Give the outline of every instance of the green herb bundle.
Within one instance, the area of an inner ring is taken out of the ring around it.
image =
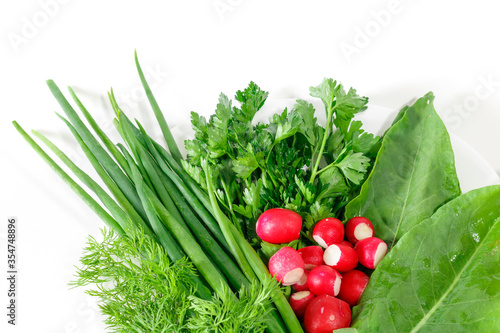
[[[131,262],[125,255],[133,256],[140,262],[139,267],[153,267],[151,253],[157,258],[164,255],[157,251],[161,248],[174,265],[187,259],[192,265],[192,274],[173,274],[162,257],[158,263],[166,269],[162,274],[165,279],[177,279],[170,288],[179,288],[188,295],[190,311],[181,311],[178,316],[187,315],[188,330],[205,332],[210,322],[220,332],[240,331],[245,332],[303,332],[300,324],[279,287],[272,282],[266,266],[245,238],[221,211],[212,193],[204,191],[182,168],[182,158],[164,117],[147,83],[136,56],[137,71],[168,146],[168,151],[150,137],[138,121],[132,122],[118,105],[112,90],[109,94],[110,103],[116,115],[114,123],[125,144],[112,142],[99,126],[71,88],[69,92],[88,125],[83,120],[53,81],[46,82],[67,117],[59,116],[68,127],[105,185],[106,190],[74,163],[54,144],[39,132],[33,131],[34,135],[52,151],[81,182],[76,181],[33,140],[16,121],[12,122],[20,134],[50,166],[120,238],[116,244],[129,251],[121,255],[115,245],[98,247],[96,242],[91,242],[90,254],[81,259],[85,269],[78,271],[80,284],[101,283],[99,274],[106,275],[125,289],[107,289],[101,286],[92,294],[103,297],[103,312],[109,315],[108,323],[120,332],[123,327],[140,332],[164,332],[170,314],[152,314],[151,310],[167,311],[177,303],[168,301],[169,297],[182,297],[173,291],[166,301],[155,299],[153,308],[146,299],[156,287],[159,280],[155,277],[144,278],[136,271],[127,270],[123,263]],[[158,246],[147,241],[145,248],[133,249],[138,230]],[[124,303],[123,295],[136,287],[141,289],[133,302],[137,308],[132,311],[133,304]],[[106,257],[115,256],[122,259],[117,263],[98,261],[99,253]],[[129,323],[129,315],[140,321],[157,318],[161,323]],[[122,274],[131,274],[127,284],[121,284]],[[149,255],[139,257],[137,251],[146,251]],[[129,306],[122,319],[119,311]],[[90,195],[80,184],[85,185],[95,196]],[[181,325],[184,319],[179,318],[177,324]],[[211,188],[208,181],[204,187]]]

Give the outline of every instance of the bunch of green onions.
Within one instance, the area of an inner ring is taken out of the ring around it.
[[[207,193],[181,168],[182,156],[140,67],[136,53],[135,61],[142,84],[168,146],[168,151],[149,136],[138,121],[132,122],[118,106],[112,90],[107,94],[116,115],[113,123],[127,146],[113,143],[98,125],[70,87],[69,93],[95,134],[85,124],[54,82],[50,79],[47,84],[66,115],[66,118],[58,114],[70,130],[111,195],[74,163],[55,145],[38,131],[32,131],[33,135],[43,142],[102,203],[98,202],[69,175],[14,121],[14,126],[26,141],[93,211],[118,235],[125,235],[130,228],[138,228],[161,245],[173,262],[188,256],[200,274],[193,277],[197,296],[208,301],[214,293],[222,296],[229,287],[233,292],[230,297],[238,298],[234,292],[257,281],[264,283],[269,277],[269,272],[256,252],[218,206],[213,185],[210,181],[210,168],[204,163],[207,181]],[[277,310],[268,312],[267,332],[302,332],[301,326],[280,289],[276,287],[272,299]]]

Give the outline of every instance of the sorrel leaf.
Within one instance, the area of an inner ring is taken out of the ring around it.
[[[423,221],[406,233],[392,250],[381,262],[374,272],[358,306],[354,308],[353,325],[360,332],[398,332],[441,332],[500,332],[500,186],[491,186],[472,191],[462,195],[438,209],[432,217]]]
[[[389,247],[394,246],[401,236],[421,221],[429,217],[442,205],[460,194],[459,182],[456,173],[453,153],[448,133],[443,123],[434,109],[432,102],[434,98],[433,93],[428,93],[398,115],[398,118],[391,128],[386,132],[372,172],[364,184],[358,197],[349,203],[346,208],[346,219],[356,216],[365,216],[371,220],[375,228],[376,235],[388,243]]]

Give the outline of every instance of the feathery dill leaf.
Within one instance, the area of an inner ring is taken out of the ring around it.
[[[223,301],[232,299],[229,296],[230,290],[226,289],[227,295],[215,295],[212,301],[205,300],[192,296],[188,296],[191,302],[190,309],[194,311],[194,316],[189,321],[187,325],[191,332],[206,332],[231,333],[235,332],[246,333],[257,333],[264,332],[266,325],[266,314],[272,310],[271,306],[271,295],[278,283],[271,277],[261,285],[259,282],[255,281],[247,288],[242,288],[239,293],[239,301]]]
[[[117,237],[113,231],[108,229],[102,229],[103,240],[99,242],[95,238],[90,236],[81,261],[82,267],[77,269],[76,275],[77,280],[70,284],[77,286],[83,286],[95,284],[97,288],[85,291],[90,295],[99,297],[101,311],[107,317],[105,321],[109,328],[115,332],[189,332],[186,328],[186,317],[190,302],[187,297],[194,293],[193,286],[190,282],[190,276],[194,275],[193,265],[185,258],[172,263],[159,244],[139,230],[129,231],[127,236]]]
[[[214,295],[212,300],[203,300],[194,295],[194,286],[190,278],[195,274],[193,265],[186,257],[174,263],[170,261],[163,248],[155,241],[138,229],[127,231],[127,235],[119,237],[110,229],[102,229],[102,241],[90,236],[81,259],[81,267],[77,267],[76,280],[69,284],[76,286],[96,285],[93,289],[84,291],[89,295],[99,297],[101,311],[106,317],[105,322],[112,332],[161,333],[171,332],[182,333],[193,332],[197,333],[210,332],[263,332],[266,327],[266,314],[272,309],[271,295],[278,283],[271,276],[264,284],[254,281],[250,286],[241,288],[238,294],[239,299],[230,296],[232,292],[228,287],[223,295]]]

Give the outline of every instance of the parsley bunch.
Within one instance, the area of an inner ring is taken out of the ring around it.
[[[235,98],[237,106],[224,94],[220,95],[215,112],[208,120],[193,111],[190,115],[195,135],[193,139],[184,141],[189,160],[183,162],[184,169],[206,190],[205,176],[200,161],[207,159],[214,175],[212,179],[221,208],[252,244],[259,245],[255,232],[255,223],[259,215],[267,209],[278,207],[292,209],[302,215],[305,221],[305,227],[301,241],[307,243],[315,223],[326,216],[342,218],[344,206],[357,194],[371,167],[380,146],[380,138],[364,131],[361,122],[352,120],[355,114],[366,109],[368,98],[357,95],[356,90],[351,88],[346,92],[341,83],[326,78],[319,86],[310,88],[310,95],[321,99],[325,105],[326,127],[318,123],[313,105],[306,100],[297,100],[293,108],[272,116],[267,123],[253,123],[254,116],[264,104],[269,93],[262,90],[252,81],[245,90],[236,92]]]

